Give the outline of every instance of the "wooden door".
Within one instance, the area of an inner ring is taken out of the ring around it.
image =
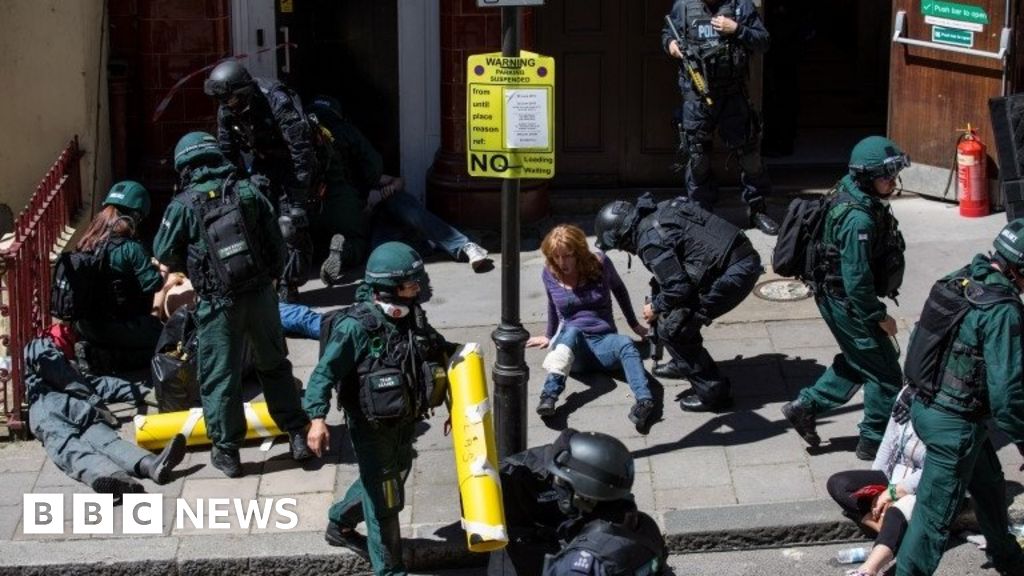
[[[619,19],[620,0],[551,0],[541,9],[535,11],[538,36],[538,52],[555,57],[557,71],[556,94],[556,147],[557,183],[564,186],[581,186],[613,187],[619,185],[619,164],[622,151],[621,98],[622,37]]]
[[[896,21],[898,12],[904,12],[903,38],[927,42],[933,46],[910,45],[893,41],[890,54],[889,136],[908,152],[913,163],[945,168],[950,166],[957,135],[955,131],[968,123],[979,128],[979,137],[989,145],[990,155],[995,154],[987,101],[991,97],[1002,95],[1004,84],[1004,61],[977,55],[958,53],[943,48],[970,43],[970,49],[993,53],[999,52],[1002,28],[1010,26],[1006,0],[937,1],[933,0],[894,0],[890,23]],[[987,18],[987,23],[977,22]]]
[[[626,186],[665,185],[678,185],[682,180],[681,176],[673,174],[670,166],[676,161],[677,135],[673,114],[681,101],[678,85],[678,64],[661,50],[661,32],[664,25],[664,16],[671,10],[672,0],[633,0],[622,2],[622,20],[624,27],[624,49],[626,56],[623,78],[625,135],[624,141],[625,147],[620,170],[622,184]]]

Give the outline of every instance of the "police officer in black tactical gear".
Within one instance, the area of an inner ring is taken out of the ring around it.
[[[716,200],[715,186],[711,179],[710,148],[716,127],[723,142],[737,158],[741,171],[742,197],[748,208],[749,225],[771,236],[778,233],[778,224],[766,214],[765,199],[772,189],[759,153],[760,121],[748,98],[746,86],[751,52],[766,52],[769,45],[769,36],[751,0],[675,0],[669,16],[675,31],[666,22],[661,41],[662,49],[671,56],[681,60],[679,78],[682,95],[681,149],[688,157],[685,167],[686,194],[709,211]],[[703,80],[696,80],[687,70],[687,62]]]
[[[634,475],[633,459],[628,449],[618,440],[606,434],[567,429],[551,444],[529,449],[505,458],[500,469],[503,499],[510,540],[505,549],[491,553],[487,576],[565,575],[653,575],[662,573],[667,555],[664,539],[654,520],[636,508],[631,492]]]
[[[645,320],[656,327],[657,337],[672,357],[672,361],[655,368],[652,373],[658,377],[689,379],[694,389],[681,398],[680,407],[687,411],[718,411],[731,406],[730,381],[719,372],[716,364],[703,345],[701,328],[736,307],[750,293],[763,270],[759,256],[744,233],[732,224],[700,207],[697,203],[681,197],[656,204],[649,193],[640,197],[636,205],[623,201],[608,203],[598,213],[594,226],[598,247],[605,251],[614,248],[638,255],[652,275],[652,296],[643,311]]]
[[[242,64],[235,60],[227,60],[214,67],[204,85],[204,91],[218,100],[218,141],[225,158],[250,173],[267,176],[275,192],[270,197],[278,212],[279,223],[288,248],[288,257],[279,291],[284,300],[294,300],[298,287],[305,283],[312,258],[312,247],[308,232],[308,204],[319,194],[313,189],[319,185],[317,176],[316,135],[307,120],[297,95],[283,84],[271,79],[253,78]]]

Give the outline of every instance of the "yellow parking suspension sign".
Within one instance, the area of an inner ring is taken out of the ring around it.
[[[472,176],[506,178],[551,179],[555,172],[554,135],[554,97],[555,67],[554,58],[523,51],[519,57],[504,57],[499,53],[470,55],[467,61],[467,151],[468,172]]]

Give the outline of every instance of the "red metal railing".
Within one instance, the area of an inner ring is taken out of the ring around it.
[[[51,276],[50,257],[66,227],[70,224],[82,205],[80,154],[77,134],[60,155],[39,184],[28,204],[15,221],[14,241],[5,249],[0,250],[0,263],[3,267],[0,277],[0,315],[6,319],[6,333],[0,334],[0,341],[6,349],[7,357],[0,369],[0,409],[6,418],[8,429],[17,434],[25,434],[25,399],[23,346],[50,325],[49,302]]]

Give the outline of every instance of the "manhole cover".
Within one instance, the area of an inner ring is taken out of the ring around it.
[[[795,301],[805,299],[810,297],[811,293],[808,287],[802,282],[797,280],[783,279],[778,279],[764,282],[756,286],[754,292],[757,297],[770,301],[779,302]]]

